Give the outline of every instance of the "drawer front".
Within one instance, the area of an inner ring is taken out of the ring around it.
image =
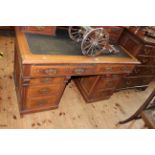
[[[151,56],[146,56],[140,55],[137,57],[140,62],[144,65],[155,65],[155,57]]]
[[[82,67],[84,66],[80,67],[82,66],[78,67],[69,67],[69,71],[68,69],[69,73],[69,75],[78,75],[76,76],[81,75],[90,75],[97,74],[97,72],[95,71],[97,71],[96,67],[92,66],[93,67],[86,66],[88,67]]]
[[[103,67],[99,67],[98,70],[99,73],[104,74],[104,73],[109,74],[107,73],[112,74],[120,74],[127,73],[127,74],[132,72],[132,71],[134,67],[133,65],[104,65]]]
[[[52,96],[50,97],[43,97],[33,98],[29,98],[28,97],[27,102],[25,106],[25,109],[30,109],[28,110],[33,109],[37,109],[38,110],[44,108],[57,107],[58,105],[57,100],[58,100],[56,96]]]
[[[50,78],[46,77],[48,78],[44,77],[46,78],[42,78],[32,79],[30,81],[30,85],[40,85],[51,84],[55,84],[64,83],[65,82],[65,78],[63,77],[52,78],[48,77]]]
[[[136,66],[131,74],[132,75],[136,75],[134,76],[138,75],[136,76],[141,75],[155,75],[155,66],[147,66],[139,65],[141,66]]]
[[[139,78],[135,77],[131,78],[132,77],[128,78],[123,78],[122,81],[118,86],[118,88],[125,88],[139,86],[147,85],[153,80],[153,76],[149,76],[151,77],[137,77]]]
[[[54,26],[27,26],[22,29],[26,32],[35,33],[42,34],[51,35],[55,35],[56,27]]]
[[[139,53],[141,48],[142,48],[143,44],[137,39],[132,35],[125,31],[124,32],[121,37],[119,41],[119,44],[122,46],[129,52],[134,56],[135,56]]]
[[[144,47],[140,54],[148,56],[155,56],[155,46],[151,46],[148,45],[144,46]]]
[[[27,96],[29,97],[33,97],[46,96],[55,95],[53,94],[58,95],[60,93],[63,86],[62,84],[54,84],[56,85],[52,84],[54,85],[47,85],[43,86],[45,85],[41,86],[30,86],[27,91]]]
[[[63,75],[67,75],[68,73],[68,68],[64,66],[32,66],[31,69],[31,73],[30,73],[32,77],[43,77],[54,76]]]

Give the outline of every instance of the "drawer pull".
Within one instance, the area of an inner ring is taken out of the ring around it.
[[[44,83],[49,83],[50,79],[51,78],[45,78],[40,81]]]
[[[107,66],[106,71],[111,72],[112,71],[112,67],[108,67]]]
[[[45,27],[43,26],[36,26],[36,29],[39,31],[43,31]]]
[[[41,106],[48,103],[48,100],[39,100],[41,101],[37,101],[36,104],[37,106]]]
[[[51,69],[46,69],[45,72],[47,74],[56,74],[57,72],[57,70],[55,69],[49,68]]]
[[[128,67],[122,67],[122,70],[126,72],[130,71],[129,70]]]
[[[48,94],[50,91],[50,89],[46,88],[44,88],[38,91],[40,92],[38,93],[43,94]]]
[[[75,69],[75,73],[77,74],[81,74],[85,72],[85,69],[80,68],[76,68],[78,69]]]

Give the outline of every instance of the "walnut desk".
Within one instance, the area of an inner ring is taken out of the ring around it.
[[[120,52],[115,55],[102,55],[97,57],[93,57],[83,56],[80,49],[80,45],[69,39],[68,35],[63,31],[57,32],[56,36],[48,36],[44,35],[34,34],[23,32],[17,27],[16,30],[15,57],[14,71],[16,90],[19,104],[20,114],[24,114],[33,112],[37,112],[51,109],[58,108],[59,102],[68,81],[72,77],[80,77],[81,80],[77,79],[80,83],[80,88],[82,88],[81,83],[86,86],[85,82],[94,85],[97,81],[101,80],[99,85],[96,86],[98,90],[93,95],[93,100],[91,97],[91,101],[109,97],[112,95],[117,84],[121,80],[121,76],[128,74],[134,69],[135,65],[140,63],[135,58],[124,49],[120,46],[115,46]],[[86,93],[85,98],[89,98],[92,92],[93,88]],[[113,88],[108,88],[108,84],[112,82],[110,81],[115,81],[111,87]],[[108,82],[107,78],[111,79]],[[86,88],[86,90],[90,88]]]

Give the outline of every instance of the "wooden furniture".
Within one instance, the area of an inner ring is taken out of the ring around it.
[[[80,50],[80,46],[70,39],[67,32],[63,30],[57,31],[56,36],[50,36],[27,33],[20,31],[20,28],[16,27],[16,33],[15,56],[15,64],[14,68],[15,82],[18,99],[19,102],[20,114],[24,114],[34,112],[57,108],[62,95],[66,85],[69,79],[73,76],[83,76],[96,75],[91,77],[87,77],[93,82],[88,84],[93,85],[95,80],[97,82],[99,78],[104,84],[97,85],[98,93],[93,94],[93,100],[90,94],[93,92],[88,91],[89,95],[87,96],[91,98],[87,101],[92,101],[96,100],[110,97],[113,93],[116,86],[120,79],[120,75],[125,75],[130,73],[133,69],[135,65],[140,63],[135,58],[124,49],[120,46],[116,46],[120,52],[114,55],[102,55],[97,57],[93,57],[83,56]],[[108,79],[116,82],[115,83],[114,86],[110,86],[110,82],[108,82]],[[80,80],[79,87],[84,86],[87,86],[80,81],[88,81],[86,80]],[[90,89],[94,89],[92,85]],[[97,75],[103,75],[100,77]]]
[[[51,35],[55,35],[56,31],[56,26],[23,26],[21,27],[20,27],[22,31],[31,33],[40,34]]]
[[[125,120],[124,120],[118,123],[123,124],[133,120],[138,119],[142,117],[146,123],[150,128],[154,128],[155,126],[155,88],[152,93],[150,95],[142,105],[135,113]]]
[[[136,66],[132,73],[128,76],[124,77],[121,83],[118,85],[117,90],[127,89],[132,88],[138,88],[142,90],[145,90],[150,82],[154,79],[155,75],[155,39],[144,36],[141,31],[136,32],[132,30],[132,28],[128,29],[125,29],[122,34],[118,42],[118,43],[122,46],[134,56],[141,62],[141,64]]]
[[[1,29],[6,30],[14,30],[14,26],[0,26],[0,31]]]
[[[103,26],[103,29],[104,27],[109,34],[110,39],[109,37],[109,43],[112,44],[117,44],[120,37],[124,30],[124,27],[116,26]]]

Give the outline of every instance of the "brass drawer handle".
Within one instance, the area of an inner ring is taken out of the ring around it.
[[[51,69],[46,69],[45,72],[47,74],[56,74],[57,73],[57,69],[55,69],[49,68]]]
[[[129,70],[129,68],[127,67],[122,67],[122,70],[126,72],[130,71]]]
[[[40,92],[38,93],[43,94],[48,94],[50,91],[50,89],[46,88],[44,88],[38,91]]]
[[[112,67],[108,67],[107,66],[106,71],[111,72],[113,70]]]
[[[75,73],[77,74],[81,74],[85,72],[85,69],[81,68],[77,68],[76,70],[75,68]]]
[[[43,31],[45,27],[43,26],[36,26],[36,29],[39,31]]]
[[[48,103],[48,100],[39,100],[41,101],[37,101],[36,104],[37,106],[41,106]]]

